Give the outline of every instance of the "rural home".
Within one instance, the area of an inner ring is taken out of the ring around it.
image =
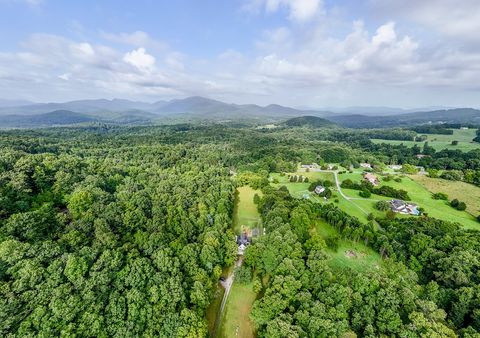
[[[409,215],[413,215],[417,216],[420,215],[420,210],[419,212],[418,207],[416,204],[410,203],[400,200],[392,200],[391,202],[390,200],[391,210],[397,213],[405,214]]]
[[[360,163],[360,167],[366,169],[372,169],[372,165],[369,163]]]
[[[237,235],[236,240],[238,247],[238,255],[243,255],[246,248],[250,243],[251,242],[251,238],[248,237],[245,231],[238,236]]]
[[[401,165],[389,165],[388,167],[393,170],[400,170],[404,167]]]
[[[374,174],[370,173],[365,173],[364,175],[364,179],[368,182],[375,186],[378,186],[379,182],[378,178]]]
[[[324,187],[320,185],[316,186],[316,187],[314,191],[316,194],[320,194],[324,192],[325,191],[325,187]]]
[[[311,169],[318,168],[318,164],[314,163],[310,164],[303,164],[302,163],[301,168],[306,169]]]

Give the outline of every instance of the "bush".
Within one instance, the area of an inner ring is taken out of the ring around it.
[[[385,211],[390,210],[390,203],[386,201],[379,201],[375,204],[375,208],[380,211]]]
[[[370,198],[371,196],[371,192],[367,190],[363,190],[359,192],[359,196],[365,198]]]
[[[457,208],[459,204],[460,203],[458,199],[453,199],[450,203],[450,204],[453,208]]]
[[[458,145],[459,142],[457,140],[453,140],[451,143],[451,145],[455,146]]]
[[[246,284],[250,283],[252,279],[252,275],[251,268],[244,265],[236,269],[235,276],[235,280],[238,282],[242,284]]]
[[[462,211],[466,210],[466,203],[462,202],[459,202],[458,207],[457,205],[456,209]]]
[[[393,180],[398,183],[402,182],[402,178],[398,177],[397,177]]]
[[[340,237],[338,235],[334,235],[326,238],[325,242],[328,247],[334,251],[337,251],[338,249]]]
[[[418,169],[413,165],[409,164],[404,164],[401,171],[404,173],[409,174],[414,174],[418,173]]]
[[[432,198],[436,200],[448,200],[448,195],[444,193],[440,192],[438,193],[436,193],[432,194]]]

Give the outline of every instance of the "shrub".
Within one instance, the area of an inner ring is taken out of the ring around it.
[[[457,205],[456,209],[462,211],[466,210],[466,203],[462,202],[459,202],[458,207]]]
[[[326,238],[325,242],[328,247],[334,251],[337,251],[338,249],[340,237],[338,235],[334,235]]]
[[[453,140],[451,143],[451,145],[455,146],[458,145],[459,142],[457,140]]]
[[[436,193],[432,194],[432,198],[436,200],[448,200],[448,195],[444,193],[440,192],[438,193]]]
[[[252,275],[251,268],[244,265],[236,269],[235,276],[235,280],[240,283],[242,284],[246,284],[251,282],[252,278]]]
[[[375,208],[380,211],[385,211],[390,210],[390,206],[389,202],[385,201],[379,201],[375,204]]]
[[[402,182],[402,178],[398,177],[397,177],[393,180],[398,183]]]
[[[359,192],[359,196],[365,198],[370,198],[371,196],[371,192],[367,190],[363,190]]]
[[[460,203],[458,199],[453,199],[450,203],[450,204],[453,208],[457,208],[459,204]]]

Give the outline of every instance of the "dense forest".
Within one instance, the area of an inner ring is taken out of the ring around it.
[[[480,150],[465,152],[448,150],[436,151],[426,143],[415,147],[371,143],[370,138],[381,137],[385,131],[330,128],[284,127],[273,129],[256,129],[244,126],[182,124],[162,127],[116,127],[101,125],[80,128],[58,128],[30,131],[3,131],[0,135],[0,335],[6,337],[207,337],[206,310],[212,299],[223,269],[234,264],[238,252],[232,225],[236,188],[247,184],[264,194],[255,200],[266,232],[246,250],[241,276],[256,283],[261,290],[250,315],[259,337],[478,337],[480,333],[480,239],[476,230],[465,230],[455,223],[422,216],[418,218],[370,218],[368,224],[346,213],[332,203],[317,204],[307,200],[293,198],[285,187],[275,188],[269,184],[269,174],[294,171],[298,163],[337,163],[347,167],[367,161],[380,168],[393,163],[422,166],[432,174],[480,185]],[[363,243],[381,254],[383,267],[363,272],[332,267],[327,263],[328,249],[336,247],[339,237]],[[409,199],[405,191],[351,183],[351,187],[390,197]],[[340,236],[326,241],[312,230],[312,225],[321,220],[332,226]],[[409,141],[414,133],[410,130],[396,130],[391,134]]]

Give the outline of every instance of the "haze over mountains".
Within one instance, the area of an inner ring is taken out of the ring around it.
[[[293,117],[306,116],[322,117],[343,127],[356,128],[391,127],[428,123],[457,123],[480,124],[480,110],[468,108],[440,109],[431,110],[427,108],[411,111],[397,108],[383,107],[349,107],[332,111],[308,109],[297,109],[274,104],[263,106],[252,104],[232,104],[198,96],[151,103],[118,99],[79,100],[61,103],[33,103],[26,101],[12,101],[0,100],[0,128],[27,128],[83,124],[98,122],[118,124],[139,124],[166,123],[173,121],[212,121],[216,122],[247,121],[261,123],[274,122],[280,122]]]

